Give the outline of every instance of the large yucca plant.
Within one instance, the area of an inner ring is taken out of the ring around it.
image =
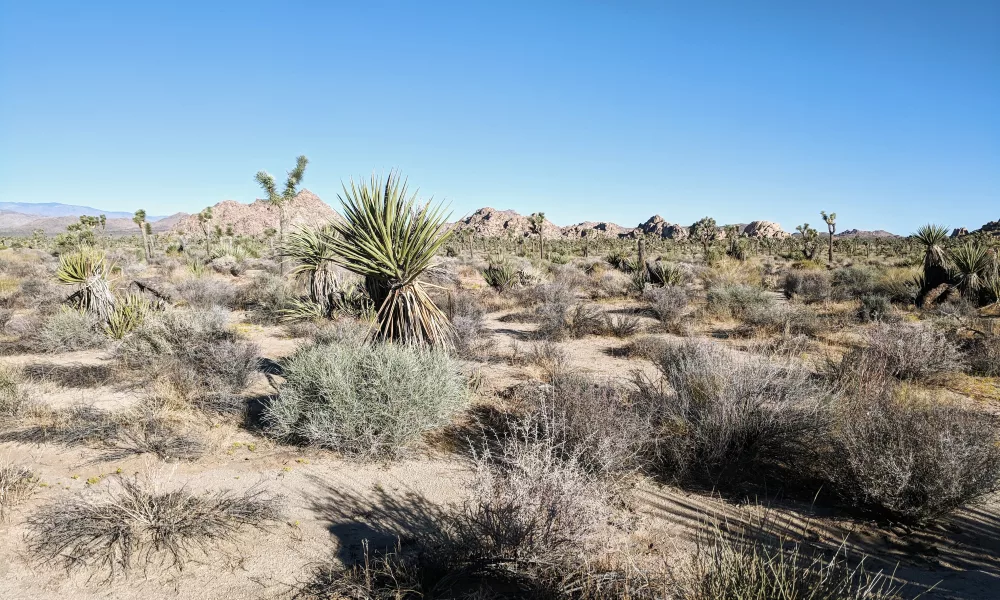
[[[442,205],[432,207],[429,201],[421,206],[417,204],[416,193],[408,195],[406,183],[394,172],[383,181],[382,176],[372,175],[370,181],[357,184],[352,180],[349,187],[345,185],[341,199],[344,221],[331,224],[332,235],[324,236],[334,252],[333,261],[348,270],[363,276],[366,291],[377,309],[373,339],[388,340],[434,345],[450,345],[452,329],[446,315],[434,304],[418,278],[432,263],[434,256],[451,235],[445,226],[447,216]]]
[[[944,245],[948,238],[948,229],[944,226],[927,224],[918,228],[917,232],[913,236],[915,240],[924,246],[924,286],[921,290],[921,295],[949,281],[948,273],[945,266],[946,256]]]
[[[70,301],[75,301],[79,307],[98,316],[100,320],[106,322],[109,315],[115,308],[115,297],[111,289],[110,280],[111,267],[106,263],[103,255],[82,252],[74,254],[62,256],[56,274],[57,278],[62,284],[77,286],[77,291],[70,297]]]
[[[980,242],[968,242],[952,249],[948,256],[954,275],[956,286],[966,298],[976,298],[993,271],[992,257],[988,248]]]
[[[318,230],[305,228],[300,228],[289,233],[281,244],[281,254],[295,261],[294,274],[303,274],[308,277],[310,299],[313,303],[324,305],[329,304],[331,295],[338,286],[338,280],[333,269],[334,251],[329,240],[337,234],[328,226]]]

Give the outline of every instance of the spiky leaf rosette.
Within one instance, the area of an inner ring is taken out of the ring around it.
[[[111,290],[109,278],[112,268],[106,264],[103,256],[91,253],[79,253],[61,256],[60,265],[56,272],[57,279],[63,284],[77,286],[79,290],[70,298],[76,300],[82,309],[96,314],[102,321],[106,321],[115,306],[115,297]]]
[[[332,268],[334,256],[334,250],[328,241],[337,234],[328,226],[319,230],[299,228],[288,234],[281,244],[281,254],[295,261],[294,274],[305,274],[309,279],[310,300],[314,303],[321,304],[328,303],[330,294],[339,286],[336,275]]]
[[[378,309],[372,336],[376,340],[448,346],[451,339],[451,326],[446,316],[431,300],[418,278],[431,265],[436,253],[451,235],[445,226],[448,215],[442,205],[432,207],[430,201],[418,207],[416,193],[408,195],[406,183],[394,172],[385,179],[373,174],[369,182],[351,183],[344,186],[341,200],[344,220],[330,225],[335,235],[326,237],[334,252],[334,262],[365,278],[365,289]]]
[[[957,286],[966,297],[975,297],[991,274],[992,270],[992,257],[987,247],[979,242],[968,242],[951,250],[949,257],[957,282]]]

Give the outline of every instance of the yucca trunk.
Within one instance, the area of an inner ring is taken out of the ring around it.
[[[377,341],[392,341],[406,343],[446,346],[451,343],[451,331],[447,317],[436,305],[417,282],[396,286],[381,280],[369,277],[365,279],[365,289],[378,311],[376,317],[376,324],[371,337]]]
[[[309,287],[310,299],[315,303],[326,306],[330,301],[331,296],[338,287],[339,278],[331,263],[325,262],[309,272]]]

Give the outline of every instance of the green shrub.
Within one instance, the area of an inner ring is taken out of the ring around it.
[[[718,285],[710,287],[707,293],[707,310],[712,314],[722,317],[738,319],[743,319],[752,311],[773,304],[774,300],[766,291],[759,287],[747,285],[735,284],[737,285]]]
[[[872,293],[877,280],[876,271],[868,267],[851,266],[835,270],[832,274],[832,293],[835,298],[841,300],[858,298]]]
[[[895,320],[895,316],[892,304],[889,298],[883,295],[873,294],[866,294],[861,296],[858,312],[858,318],[863,322],[887,322]]]
[[[265,410],[264,419],[271,434],[277,437],[333,449],[352,455],[373,459],[398,455],[424,432],[446,423],[452,414],[465,403],[467,396],[466,383],[458,373],[457,367],[446,354],[393,344],[377,345],[354,345],[332,344],[306,347],[295,353],[284,365],[285,381],[273,403]]]

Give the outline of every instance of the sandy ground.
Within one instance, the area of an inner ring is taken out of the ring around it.
[[[393,545],[395,537],[434,519],[441,507],[463,500],[471,472],[461,458],[427,449],[392,465],[361,464],[339,458],[334,453],[278,445],[226,422],[210,426],[211,452],[194,462],[165,462],[147,456],[109,462],[95,449],[0,442],[0,460],[29,465],[40,475],[42,485],[35,496],[11,512],[0,528],[0,599],[87,598],[155,599],[160,598],[274,598],[284,596],[322,564],[358,556],[365,538],[374,547]],[[153,569],[109,582],[84,570],[68,573],[59,567],[36,563],[26,551],[27,520],[38,507],[79,494],[101,494],[113,485],[118,473],[148,477],[168,489],[185,486],[194,491],[259,487],[285,497],[285,519],[265,532],[251,531],[187,564],[182,571]],[[834,549],[846,538],[851,546],[870,556],[869,569],[883,569],[915,582],[914,588],[938,586],[924,598],[990,599],[1000,597],[1000,506],[995,504],[963,511],[927,533],[880,529],[870,524],[814,514],[808,506],[773,503],[767,510],[775,530],[798,534],[815,543]],[[713,520],[736,524],[750,521],[761,509],[755,504],[742,505],[707,494],[692,494],[640,480],[636,485],[632,508],[636,525],[629,542],[635,550],[653,560],[682,561],[691,550],[697,533]],[[144,392],[108,377],[111,359],[102,352],[79,352],[58,355],[1,357],[0,361],[29,369],[43,400],[57,407],[82,402],[104,409],[122,408],[141,398]],[[627,378],[633,369],[652,369],[648,362],[620,357],[616,351],[626,342],[615,338],[589,337],[560,343],[573,369],[601,376]],[[501,360],[479,368],[485,374],[480,395],[485,398],[536,374],[535,367]],[[512,343],[527,349],[534,325],[503,320],[504,313],[493,313],[487,321],[501,355],[508,353]],[[264,356],[273,360],[292,353],[300,341],[285,337],[279,328],[248,326],[246,333],[261,346]],[[250,393],[269,394],[270,386],[261,376]],[[85,383],[74,387],[61,384],[70,381]]]

